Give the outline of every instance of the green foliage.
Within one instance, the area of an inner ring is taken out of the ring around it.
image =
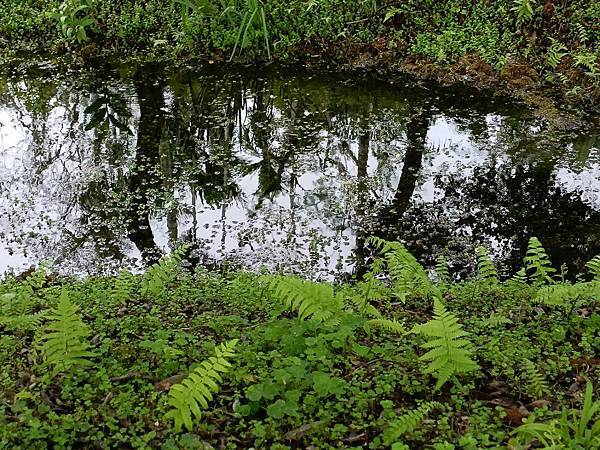
[[[81,44],[89,40],[88,32],[96,29],[97,21],[91,14],[94,7],[94,0],[64,0],[57,9],[50,16],[56,20],[63,36],[68,42],[72,42],[76,41]]]
[[[524,365],[524,374],[526,379],[527,385],[527,391],[532,397],[536,398],[540,398],[544,395],[549,393],[549,388],[544,376],[533,363],[529,360],[525,360]]]
[[[512,11],[517,14],[517,23],[520,24],[530,21],[534,15],[534,8],[535,0],[513,0],[513,4]]]
[[[202,414],[201,410],[208,409],[208,402],[213,400],[213,394],[219,392],[219,384],[223,381],[221,375],[227,373],[231,367],[229,360],[235,356],[234,350],[238,340],[234,339],[215,347],[215,356],[211,356],[190,373],[188,377],[180,383],[172,386],[169,391],[168,404],[173,408],[166,414],[165,418],[173,419],[175,424],[175,432],[180,432],[183,426],[192,432],[194,420],[200,421]]]
[[[392,420],[384,432],[384,438],[386,443],[393,443],[407,433],[410,433],[416,430],[419,425],[433,410],[442,408],[444,406],[440,403],[435,401],[423,402],[419,407],[401,415]]]
[[[334,304],[339,318],[331,327],[310,315],[301,319],[281,310],[290,305],[274,294],[274,278],[241,272],[213,273],[202,270],[192,272],[174,265],[166,283],[158,283],[151,299],[140,288],[148,275],[123,273],[117,277],[49,278],[36,271],[24,280],[8,279],[0,284],[0,295],[27,292],[27,314],[44,313],[50,317],[49,329],[61,322],[60,333],[77,334],[67,352],[79,356],[70,368],[51,367],[75,376],[47,377],[37,355],[40,340],[44,358],[45,334],[58,333],[39,325],[35,334],[0,325],[0,448],[65,448],[89,445],[88,437],[103,448],[200,448],[215,440],[224,448],[447,448],[482,449],[507,447],[513,430],[504,401],[552,400],[552,404],[544,407],[527,406],[531,425],[541,423],[541,439],[535,436],[535,426],[517,431],[514,448],[530,448],[547,444],[561,448],[594,448],[598,414],[591,400],[585,402],[585,412],[571,410],[583,378],[598,379],[597,357],[600,352],[597,281],[531,285],[508,280],[492,283],[476,275],[461,281],[448,280],[443,289],[444,303],[418,282],[401,303],[393,295],[386,254],[360,282],[305,287],[299,277],[286,287],[284,298],[325,298],[324,305]],[[541,294],[561,285],[579,291],[557,306],[535,302]],[[440,393],[419,370],[425,360],[424,371],[437,377]],[[434,303],[434,318],[426,323],[430,301]],[[78,367],[93,363],[93,370],[74,370]],[[493,401],[479,399],[493,391]],[[565,408],[564,419],[554,409]],[[227,373],[226,390],[220,379]],[[231,340],[238,338],[234,354]],[[93,343],[95,358],[88,355]],[[480,377],[474,361],[482,366]],[[212,342],[227,342],[214,348]]]
[[[527,252],[524,261],[526,268],[529,273],[529,277],[537,284],[549,283],[553,283],[554,281],[551,276],[557,270],[553,268],[548,256],[540,241],[535,237],[531,237],[528,243]]]
[[[182,258],[190,245],[183,245],[173,251],[170,255],[166,255],[160,258],[158,262],[149,267],[144,276],[142,283],[142,295],[147,296],[157,296],[172,282],[177,275]]]
[[[449,272],[448,263],[444,255],[439,255],[436,259],[435,273],[438,281],[442,284],[447,284],[450,280],[450,276]]]
[[[596,281],[600,281],[600,255],[597,255],[591,260],[586,264],[586,266]]]
[[[117,303],[122,304],[126,303],[127,300],[131,298],[135,285],[135,278],[130,272],[126,270],[122,270],[119,275],[114,281],[114,286],[111,295],[111,299]]]
[[[439,299],[434,299],[434,318],[426,324],[414,326],[413,332],[422,334],[430,339],[421,346],[426,349],[431,349],[418,359],[430,362],[424,373],[435,373],[437,377],[436,389],[438,389],[454,375],[476,370],[478,366],[472,359],[473,353],[472,344],[465,337],[469,334],[462,329],[455,314],[449,313]]]
[[[296,312],[301,320],[314,320],[318,322],[330,325],[339,324],[343,307],[343,298],[339,295],[335,294],[333,288],[330,284],[313,282],[295,277],[275,276],[270,281],[274,296],[288,309]]]
[[[479,276],[483,279],[486,279],[492,281],[498,281],[498,274],[496,269],[490,257],[487,249],[483,247],[476,247],[477,264],[477,268]]]
[[[36,296],[36,291],[42,288],[46,278],[46,271],[43,266],[32,273],[23,281],[19,283],[12,289],[8,292],[0,295],[0,325],[9,331],[15,331],[28,332],[37,329],[45,317],[45,312],[37,310],[39,307],[39,300]]]
[[[53,374],[68,372],[77,367],[91,366],[89,359],[96,356],[90,349],[89,341],[90,329],[82,320],[77,307],[69,301],[67,290],[63,290],[58,305],[46,316],[50,321],[43,331],[41,338],[44,363],[53,368]]]
[[[600,401],[594,401],[592,383],[587,381],[583,407],[581,411],[563,409],[561,416],[558,420],[553,420],[548,423],[534,422],[529,421],[515,430],[518,440],[528,445],[534,440],[538,442],[546,449],[558,449],[567,448],[589,450],[600,448]]]
[[[261,32],[263,37],[266,51],[269,59],[271,59],[268,28],[266,19],[265,6],[261,0],[245,0],[244,8],[239,11],[233,7],[228,8],[222,13],[225,14],[232,11],[240,15],[241,21],[233,50],[230,57],[230,61],[235,57],[237,49],[243,50],[246,45],[249,32],[252,30]]]
[[[386,263],[386,268],[390,278],[394,284],[394,292],[401,301],[404,301],[408,295],[417,291],[421,291],[427,294],[431,294],[438,298],[442,298],[439,290],[430,280],[426,271],[416,259],[406,248],[401,242],[389,242],[380,238],[372,237],[369,241],[380,251]]]

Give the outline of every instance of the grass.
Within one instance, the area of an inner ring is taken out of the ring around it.
[[[296,300],[290,309],[268,277],[242,272],[216,274],[179,267],[179,254],[146,274],[84,279],[62,278],[37,271],[25,278],[7,278],[0,287],[0,448],[186,448],[390,448],[434,448],[439,449],[524,448],[528,436],[515,431],[524,421],[543,423],[549,433],[559,425],[561,409],[569,412],[567,425],[578,421],[587,381],[600,379],[600,290],[597,282],[564,283],[554,278],[551,284],[536,282],[535,261],[529,264],[529,275],[499,282],[487,267],[485,274],[456,284],[442,278],[434,284],[402,270],[419,264],[406,258],[387,257],[386,269],[355,284],[301,288],[296,281],[287,284]],[[401,324],[405,330],[420,330],[432,317],[432,296],[439,299],[465,332],[469,346],[465,347],[476,363],[436,388],[437,373],[428,369],[427,334],[393,332],[384,328],[366,327],[367,316],[377,314]],[[191,429],[177,432],[168,414],[168,390],[213,353],[216,346],[238,339],[234,357],[227,357],[233,368],[222,376],[221,386]],[[78,338],[85,344],[89,364],[49,365],[46,353],[47,329],[57,330],[56,307],[71,311],[66,299],[79,311],[68,320],[80,322]],[[336,317],[319,320],[317,314],[300,319],[294,310],[314,295],[348,301]],[[600,438],[596,430],[593,441],[578,448],[594,448]],[[549,290],[561,293],[547,300]],[[395,267],[394,258],[405,262]]]

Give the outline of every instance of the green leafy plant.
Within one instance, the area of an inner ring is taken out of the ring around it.
[[[524,361],[524,374],[526,379],[527,385],[527,391],[532,397],[539,398],[548,393],[549,393],[549,388],[545,378],[536,366],[529,360]]]
[[[261,0],[245,0],[245,4],[242,10],[243,13],[232,6],[228,7],[223,11],[222,15],[234,12],[238,14],[241,20],[235,44],[230,57],[230,62],[234,58],[239,47],[240,52],[245,48],[250,30],[258,31],[262,33],[265,47],[269,59],[271,59],[271,55],[269,39],[269,35],[264,4]]]
[[[296,312],[301,320],[314,320],[322,323],[334,325],[339,323],[344,304],[342,295],[336,295],[332,286],[326,283],[319,283],[290,276],[275,276],[270,281],[275,297],[289,309]]]
[[[168,396],[168,404],[172,407],[165,417],[174,420],[175,432],[180,432],[183,426],[190,431],[193,429],[194,420],[199,421],[202,416],[202,410],[208,409],[208,402],[212,401],[214,393],[219,392],[219,384],[223,381],[221,375],[227,373],[231,367],[229,360],[235,356],[234,350],[238,340],[234,339],[215,347],[215,355],[204,361],[195,369],[181,383],[175,384],[170,388]]]
[[[441,294],[438,288],[433,284],[424,268],[406,248],[401,242],[390,242],[377,237],[373,237],[368,240],[381,252],[386,263],[386,267],[390,278],[394,284],[394,292],[401,301],[405,300],[407,295],[420,291],[433,295],[437,298],[441,298]]]
[[[595,281],[600,281],[600,255],[598,255],[591,259],[587,264],[586,262],[586,266],[589,271],[594,277]]]
[[[530,21],[534,15],[534,8],[535,0],[513,0],[513,4],[512,11],[517,14],[517,23],[520,24]]]
[[[17,331],[26,332],[36,330],[45,318],[45,312],[39,310],[39,300],[35,294],[43,285],[46,279],[46,270],[43,265],[42,267],[30,274],[26,279],[19,283],[9,292],[0,295],[0,325],[9,331]]]
[[[556,269],[553,268],[548,256],[540,241],[535,237],[531,237],[528,243],[527,251],[524,260],[525,265],[531,279],[537,284],[550,283],[554,282],[550,274],[556,273]]]
[[[41,338],[44,363],[53,367],[53,374],[68,372],[73,368],[91,366],[90,358],[96,356],[91,350],[88,340],[90,333],[89,327],[83,322],[77,307],[70,302],[67,290],[63,290],[58,305],[46,316],[50,321],[44,329]]]
[[[600,419],[599,415],[600,407],[600,401],[593,401],[593,388],[592,383],[588,381],[586,387],[582,411],[563,409],[560,419],[553,420],[548,423],[528,422],[514,430],[518,440],[528,445],[536,440],[543,448],[555,450],[567,448],[574,449],[592,450],[600,448]]]
[[[50,14],[56,20],[63,36],[69,42],[74,42],[83,43],[88,41],[89,37],[88,33],[96,28],[97,23],[95,18],[91,14],[94,7],[94,0],[65,0],[60,5],[57,10]]]
[[[154,296],[159,295],[172,280],[177,276],[180,263],[190,245],[182,245],[173,251],[170,255],[166,255],[160,258],[158,262],[149,267],[144,276],[142,283],[142,295],[147,296]]]
[[[430,361],[423,373],[434,373],[437,377],[436,389],[438,389],[454,375],[460,373],[464,373],[476,370],[478,366],[472,359],[473,353],[472,344],[465,337],[469,335],[462,328],[454,314],[448,312],[440,300],[434,298],[434,318],[425,324],[415,326],[413,332],[422,334],[430,339],[422,345],[425,349],[431,349],[419,358],[423,361]]]
[[[419,407],[397,417],[390,422],[384,432],[384,441],[389,444],[394,443],[405,434],[415,431],[418,426],[425,418],[429,414],[435,409],[439,409],[444,406],[440,403],[435,401],[423,402]]]
[[[488,250],[484,247],[476,247],[477,267],[479,276],[483,279],[494,281],[498,282],[498,274],[496,269],[489,255]]]

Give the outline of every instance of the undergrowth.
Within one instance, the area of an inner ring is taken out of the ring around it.
[[[372,270],[355,283],[333,284],[280,275],[256,275],[242,272],[219,274],[182,267],[184,250],[162,259],[141,276],[123,272],[115,277],[77,279],[49,276],[45,267],[24,277],[5,279],[0,285],[0,449],[61,448],[390,448],[480,449],[485,448],[600,448],[600,424],[598,394],[600,367],[600,286],[597,257],[574,282],[566,282],[553,269],[540,241],[531,239],[522,270],[515,277],[500,276],[487,250],[480,248],[472,258],[480,270],[470,279],[454,282],[442,257],[433,272],[423,267],[400,243],[371,239],[369,244],[374,250]]]

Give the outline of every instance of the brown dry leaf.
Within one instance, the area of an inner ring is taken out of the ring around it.
[[[159,382],[154,385],[155,389],[162,392],[168,391],[173,385],[179,383],[186,378],[187,374],[178,374],[167,378]]]

